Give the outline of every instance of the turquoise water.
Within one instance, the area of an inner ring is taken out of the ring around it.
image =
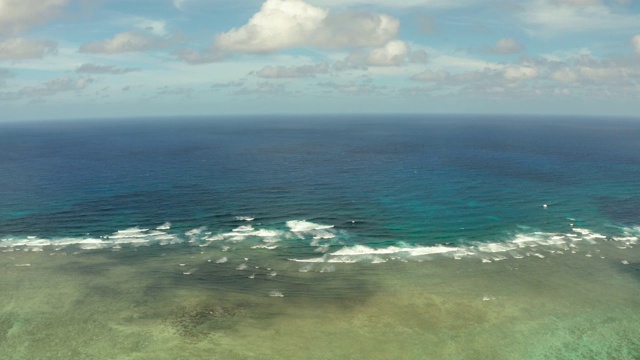
[[[549,359],[634,359],[639,357],[640,261],[636,248],[640,232],[640,123],[627,119],[418,116],[334,117],[187,118],[15,123],[0,124],[0,286],[0,355],[9,359],[116,358],[120,359],[265,358]]]

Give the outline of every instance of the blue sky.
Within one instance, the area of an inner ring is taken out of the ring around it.
[[[287,113],[490,113],[640,115],[640,2],[633,0],[311,0],[0,0],[0,120],[59,118]]]

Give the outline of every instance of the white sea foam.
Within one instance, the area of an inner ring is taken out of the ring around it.
[[[55,242],[56,245],[62,246],[77,245],[82,249],[89,250],[102,249],[110,247],[115,243],[110,241],[105,241],[101,239],[94,239],[90,238],[86,239],[79,239],[69,238],[67,239],[61,239]]]
[[[392,261],[423,260],[438,256],[443,256],[455,259],[472,258],[489,263],[509,259],[521,259],[525,257],[536,257],[543,258],[547,256],[586,252],[591,255],[587,249],[591,244],[601,244],[611,240],[614,246],[623,249],[634,247],[640,242],[640,226],[620,228],[613,235],[608,237],[585,227],[574,227],[565,233],[557,233],[537,231],[528,227],[519,227],[517,232],[508,241],[480,242],[457,246],[444,245],[426,246],[410,245],[400,242],[395,245],[383,247],[360,245],[345,246],[343,240],[350,237],[344,230],[336,230],[333,226],[298,220],[286,221],[287,230],[275,229],[254,224],[248,224],[224,231],[205,231],[206,227],[198,227],[181,234],[168,233],[172,224],[166,223],[154,228],[133,227],[117,231],[109,235],[61,238],[47,238],[34,235],[15,237],[0,238],[0,248],[10,252],[15,248],[31,251],[41,251],[45,249],[61,250],[67,247],[75,247],[85,250],[112,249],[116,250],[130,246],[164,245],[180,243],[192,244],[204,247],[216,247],[223,251],[231,249],[224,243],[234,243],[233,248],[280,250],[289,249],[292,243],[283,240],[294,240],[297,245],[302,238],[315,248],[314,253],[322,253],[310,258],[292,258],[291,261],[306,263],[300,271],[319,271],[330,264],[364,262],[377,264]],[[221,263],[229,259],[223,257],[215,262]],[[218,240],[223,244],[217,245]],[[313,265],[318,263],[326,265]]]
[[[327,258],[323,257],[320,257],[318,258],[300,259],[290,258],[289,261],[304,263],[322,263],[327,261]]]
[[[224,239],[228,242],[232,242],[236,243],[241,242],[247,239],[248,236],[246,235],[230,235],[232,236],[228,236]]]
[[[225,238],[224,234],[219,234],[212,236],[208,236],[202,239],[205,241],[209,242],[225,240]]]
[[[401,248],[393,246],[386,248],[376,249],[372,248],[362,245],[357,245],[352,247],[346,247],[335,252],[330,255],[334,256],[355,255],[361,255],[384,254],[391,254],[396,253],[403,250]]]
[[[143,238],[147,236],[147,231],[150,229],[142,229],[138,227],[132,227],[134,228],[130,228],[123,230],[119,230],[112,234],[113,235],[108,236],[108,238],[113,239],[126,239],[139,238]]]
[[[271,245],[261,244],[259,245],[255,245],[250,248],[255,249],[262,249],[273,250],[279,247],[276,245]]]
[[[40,250],[45,247],[53,247],[56,249],[61,249],[70,246],[74,246],[86,250],[91,250],[122,247],[123,245],[136,246],[145,246],[154,243],[163,245],[183,241],[175,236],[159,230],[152,230],[136,227],[126,229],[117,231],[109,235],[98,238],[94,237],[78,237],[56,238],[42,238],[35,236],[28,236],[20,238],[10,238],[0,239],[0,248],[19,247],[24,247],[31,250]]]
[[[169,222],[165,222],[165,223],[157,227],[156,230],[169,230],[171,227],[171,223]]]
[[[317,231],[313,231],[313,239],[315,240],[328,239],[332,239],[336,237],[336,234],[330,232],[325,230],[315,230]]]
[[[260,229],[252,232],[251,235],[260,237],[271,238],[275,238],[280,236],[283,235],[283,231],[273,230],[264,229]]]
[[[307,232],[315,230],[319,230],[330,229],[334,227],[333,225],[323,225],[310,222],[302,220],[292,220],[286,222],[286,226],[290,228],[292,232]]]
[[[253,226],[251,225],[243,225],[231,230],[234,232],[250,232],[254,230]]]
[[[331,253],[327,253],[323,256],[307,259],[289,259],[292,261],[304,263],[338,263],[371,262],[377,263],[392,260],[406,260],[414,257],[420,262],[420,257],[432,255],[444,255],[459,259],[478,256],[482,261],[487,263],[509,259],[507,258],[521,259],[526,256],[542,258],[546,257],[545,252],[562,255],[566,252],[576,253],[576,244],[584,241],[590,244],[597,244],[607,240],[606,236],[585,228],[574,228],[568,233],[551,233],[538,231],[514,234],[513,238],[509,241],[499,242],[477,243],[466,246],[390,246],[382,248],[374,248],[363,245],[348,246]],[[624,244],[623,249],[639,243],[640,227],[623,229],[626,236],[612,238]],[[524,255],[515,250],[525,250]]]
[[[206,231],[206,227],[202,226],[203,227],[199,227],[186,232],[185,235],[190,237],[194,237],[200,235],[205,229]]]
[[[477,247],[479,251],[493,253],[504,252],[515,249],[519,247],[517,243],[488,243],[486,244],[478,244]]]
[[[622,229],[624,236],[614,237],[613,240],[621,243],[627,246],[624,247],[631,247],[637,244],[640,240],[640,226],[636,226],[634,227],[626,227]]]
[[[199,269],[197,268],[192,268],[187,271],[182,273],[185,275],[190,275],[194,273]]]
[[[236,216],[235,219],[241,221],[251,221],[256,220],[252,217],[242,216]]]

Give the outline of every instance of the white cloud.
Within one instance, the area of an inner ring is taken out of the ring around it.
[[[442,70],[437,70],[435,71],[431,70],[427,70],[412,76],[413,81],[414,80],[429,82],[439,82],[446,81],[451,78],[451,74],[449,72]]]
[[[326,82],[321,82],[317,83],[317,87],[326,88],[326,93],[331,94],[337,91],[345,94],[358,96],[363,95],[380,95],[389,88],[385,86],[376,85],[371,78],[366,78],[359,81],[350,81],[346,83]]]
[[[211,88],[215,89],[232,88],[242,87],[245,83],[244,80],[239,80],[237,81],[218,82],[211,85]]]
[[[586,80],[597,81],[597,82],[604,81],[608,81],[608,82],[621,80],[622,79],[629,78],[633,75],[629,73],[627,69],[614,67],[601,67],[579,66],[577,69],[580,75]]]
[[[429,58],[429,54],[425,50],[419,49],[421,50],[414,50],[409,53],[408,58],[409,62],[414,63],[422,64],[427,63],[427,62]]]
[[[400,23],[397,19],[387,15],[361,12],[355,13],[331,13],[327,10],[311,5],[301,0],[267,0],[259,11],[243,26],[218,35],[215,41],[215,47],[225,50],[254,53],[271,52],[283,49],[301,46],[309,46],[325,48],[344,48],[378,46],[385,44],[397,35]]]
[[[327,6],[331,7],[338,6],[361,5],[371,5],[394,8],[417,7],[436,9],[441,9],[463,7],[478,2],[478,0],[459,0],[455,1],[451,0],[405,0],[401,1],[395,0],[312,0],[313,3],[319,6]]]
[[[186,49],[176,52],[177,57],[182,60],[189,64],[194,65],[204,64],[221,61],[225,59],[225,54],[219,50],[213,49],[208,49],[204,51],[198,51],[191,49]]]
[[[259,82],[253,86],[241,87],[243,88],[231,92],[231,94],[236,96],[241,95],[262,95],[267,96],[278,95],[280,96],[285,95],[289,96],[297,94],[289,90],[286,85],[281,83],[275,84],[268,81]]]
[[[117,34],[112,39],[97,40],[84,44],[80,47],[79,51],[83,53],[103,53],[110,54],[126,52],[135,52],[167,47],[171,43],[171,39],[158,37],[143,31],[134,31],[136,30]]]
[[[329,64],[325,62],[319,64],[295,66],[266,66],[256,72],[256,75],[262,78],[274,79],[283,78],[303,78],[314,77],[318,74],[325,74],[329,72]]]
[[[33,40],[22,38],[12,38],[0,42],[0,60],[11,60],[38,59],[43,58],[44,56],[55,52],[57,47],[56,43],[48,40]]]
[[[550,53],[540,54],[541,57],[546,60],[559,62],[570,61],[577,58],[584,56],[591,56],[592,52],[590,49],[585,47],[586,48],[571,49],[557,50]]]
[[[173,0],[173,5],[179,10],[183,11],[184,9],[184,4],[188,1],[186,0]]]
[[[576,68],[582,78],[582,83],[591,86],[609,86],[615,88],[623,88],[628,85],[635,85],[637,88],[640,83],[640,67],[635,63],[628,63],[624,60],[620,59],[619,60],[599,61],[595,61],[589,64],[579,65]]]
[[[140,70],[139,69],[129,68],[119,68],[114,66],[106,65],[100,65],[88,63],[84,63],[76,69],[77,74],[78,73],[103,74],[122,74],[132,72]]]
[[[447,54],[436,54],[431,61],[435,68],[442,69],[453,72],[468,71],[481,71],[486,69],[493,70],[500,70],[504,68],[504,65],[499,63],[491,62],[479,59]]]
[[[224,49],[249,52],[268,52],[303,44],[308,41],[308,37],[316,32],[321,26],[323,21],[329,13],[322,9],[297,0],[267,0],[263,5],[260,11],[253,16],[246,25],[217,36],[216,41],[217,47]]]
[[[525,66],[510,66],[505,69],[503,75],[506,80],[514,81],[531,80],[537,78],[539,74],[539,69],[534,66],[523,65]]]
[[[586,6],[593,6],[602,5],[602,1],[600,0],[552,0],[553,3],[560,5],[577,6],[581,7]]]
[[[522,7],[522,11],[519,15],[520,19],[529,27],[529,32],[546,36],[569,32],[578,32],[619,29],[637,28],[640,23],[640,15],[626,12],[615,12],[610,8],[599,1],[579,0],[531,0]]]
[[[165,86],[158,88],[157,96],[158,95],[159,96],[163,95],[174,96],[181,96],[185,98],[192,98],[195,91],[193,88],[189,87],[172,87]]]
[[[406,65],[409,63],[415,63],[422,64],[426,63],[429,57],[428,53],[424,50],[411,50],[410,46],[405,42],[400,40],[392,40],[382,46],[368,50],[360,50],[351,52],[346,58],[334,62],[332,68],[337,71],[354,70],[365,70],[369,67],[377,67],[376,72],[381,72],[389,73],[389,69],[385,70],[380,69],[383,67],[397,67]]]
[[[367,60],[367,64],[374,66],[388,66],[399,65],[403,63],[409,53],[409,46],[403,41],[395,40],[389,42],[382,47],[373,49],[369,54]]]
[[[636,54],[640,55],[640,34],[633,36],[632,40],[632,44],[636,53]]]
[[[50,96],[60,92],[74,91],[83,89],[93,82],[92,78],[83,76],[78,78],[66,77],[55,78],[44,83],[38,86],[30,87],[26,87],[21,90],[21,94],[29,96]]]
[[[516,40],[511,38],[503,38],[499,39],[493,47],[489,48],[489,51],[500,54],[513,54],[521,52],[523,49],[523,45]]]
[[[129,18],[125,18],[121,21],[122,23],[140,30],[162,37],[168,35],[167,26],[167,22],[164,20],[160,20],[143,17],[133,17]]]
[[[584,99],[594,99],[600,101],[607,98],[616,100],[637,98],[638,86],[640,82],[640,70],[637,60],[626,57],[613,57],[598,59],[588,55],[580,55],[564,61],[552,60],[543,58],[523,60],[519,63],[505,65],[501,68],[477,70],[446,70],[435,68],[414,75],[411,79],[426,83],[428,87],[422,89],[431,94],[483,96],[494,99],[521,99],[525,97],[546,97],[550,99],[557,95],[568,96]]]
[[[488,88],[505,84],[505,79],[498,70],[484,69],[482,70],[475,70],[459,72],[452,72],[444,70],[427,70],[412,76],[410,79],[435,85],[444,91],[454,89],[454,91],[458,91],[463,88],[467,87]]]
[[[64,6],[71,2],[69,0],[0,0],[0,35],[5,34],[15,34],[21,32],[34,26],[45,22],[58,15]]]
[[[570,84],[586,88],[607,87],[623,89],[626,86],[634,86],[640,79],[640,68],[637,61],[631,58],[613,57],[603,60],[599,60],[589,55],[582,55],[575,58],[562,62],[550,62],[544,65],[549,68],[550,74],[550,79],[566,84]]]
[[[78,78],[68,77],[59,77],[34,86],[26,86],[16,91],[0,93],[0,100],[19,100],[25,98],[41,98],[55,95],[59,93],[75,91],[79,91],[84,89],[94,81],[91,77],[83,76]]]
[[[577,73],[573,70],[566,66],[558,70],[552,72],[550,76],[552,79],[563,83],[573,83],[578,81],[579,77]]]

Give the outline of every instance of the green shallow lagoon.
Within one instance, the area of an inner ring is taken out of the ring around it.
[[[301,264],[254,251],[246,262],[240,253],[233,254],[240,261],[216,262],[222,252],[216,249],[180,247],[170,249],[155,246],[132,249],[73,252],[12,250],[0,255],[0,358],[7,359],[635,359],[640,358],[640,253],[635,249],[620,249],[610,242],[601,242],[572,254],[549,253],[543,258],[528,256],[484,263],[477,258],[454,259],[440,256],[375,264],[336,264],[310,271]]]

